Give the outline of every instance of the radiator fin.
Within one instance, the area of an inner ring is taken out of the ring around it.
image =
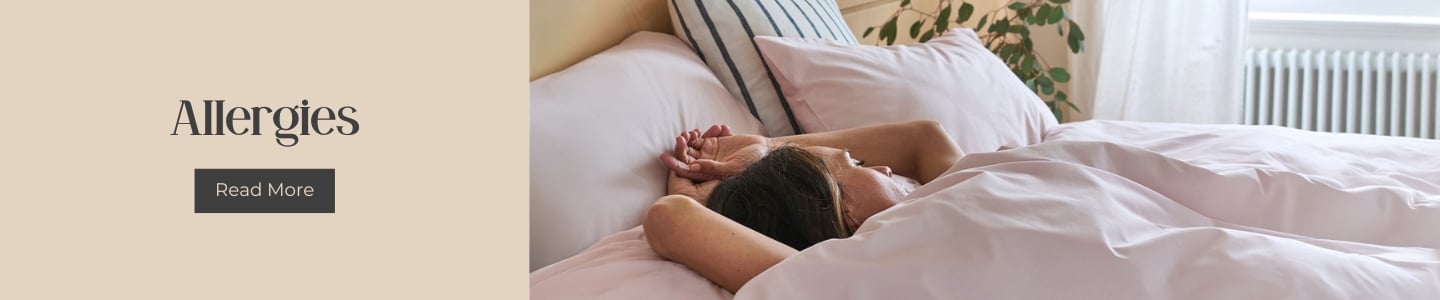
[[[1422,53],[1253,48],[1246,51],[1245,72],[1244,123],[1256,125],[1276,125],[1315,131],[1370,134],[1435,139],[1440,132],[1439,92],[1440,82],[1440,53]]]

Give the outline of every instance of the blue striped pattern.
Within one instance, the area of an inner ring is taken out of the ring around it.
[[[798,23],[796,23],[793,17],[786,8],[785,8],[780,4],[780,0],[773,0],[775,5],[774,6],[780,9],[780,11],[786,18],[794,29],[794,30],[801,38],[805,38],[804,32],[800,30]],[[765,7],[765,5],[760,3],[760,0],[757,0],[756,6]],[[777,27],[776,32],[782,32]]]
[[[771,36],[827,39],[853,44],[858,43],[833,0],[670,0],[677,34],[695,50],[732,94],[762,122],[770,136],[780,136],[803,133],[781,90],[781,85],[765,64],[763,57],[753,40],[754,36]]]
[[[698,49],[699,47],[692,35],[688,25],[685,24],[684,14],[679,13],[679,6],[674,3],[678,0],[671,0],[672,14],[679,19],[677,22],[680,26],[682,30],[680,32],[689,42],[693,50],[694,49]],[[703,53],[698,53],[697,53],[702,61],[708,64],[708,61]]]

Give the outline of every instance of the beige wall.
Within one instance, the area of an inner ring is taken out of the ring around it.
[[[531,0],[530,5],[530,80],[562,69],[618,43],[636,31],[652,31],[672,33],[673,29],[669,18],[668,7],[664,0]],[[484,31],[476,33],[483,39],[485,35]]]
[[[532,0],[530,4],[530,80],[562,69],[618,43],[636,31],[650,31],[673,33],[668,4],[665,0]],[[863,30],[864,24],[879,23],[886,20],[900,0],[838,0],[837,3],[851,28],[858,34]]]

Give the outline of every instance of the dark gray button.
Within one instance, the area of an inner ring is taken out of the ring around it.
[[[195,169],[195,213],[335,213],[335,169]]]

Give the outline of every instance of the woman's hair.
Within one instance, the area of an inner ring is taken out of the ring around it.
[[[768,155],[753,164],[736,176],[722,180],[712,191],[706,206],[712,210],[747,227],[798,250],[802,250],[827,239],[849,237],[852,233],[843,219],[839,199],[840,195],[837,183],[822,160],[818,157],[795,146],[783,146],[770,151]]]

